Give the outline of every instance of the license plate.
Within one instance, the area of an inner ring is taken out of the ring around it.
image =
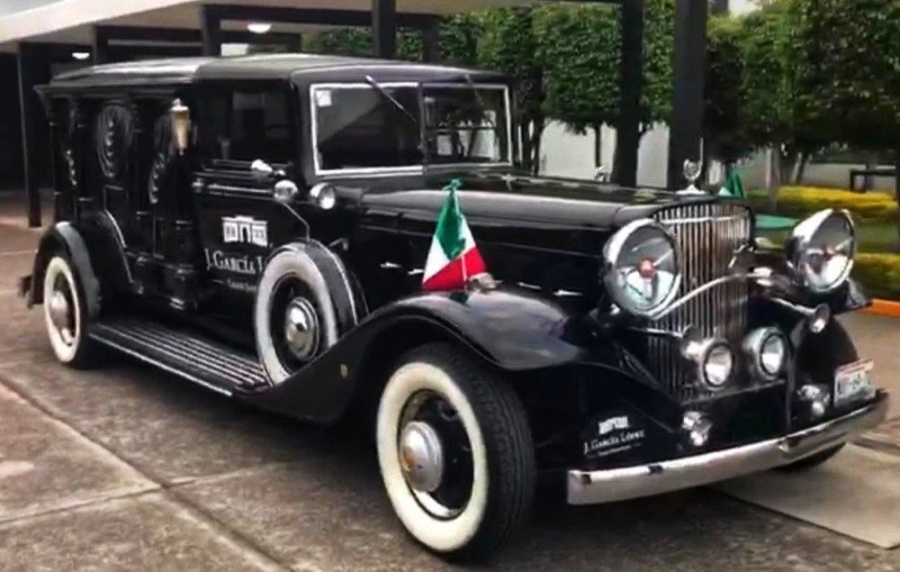
[[[863,360],[842,366],[835,371],[834,392],[834,399],[836,407],[855,401],[874,397],[875,389],[872,383],[870,374],[874,366],[873,360]]]

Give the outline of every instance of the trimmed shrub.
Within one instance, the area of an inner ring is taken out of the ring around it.
[[[846,209],[852,213],[858,223],[896,223],[898,219],[898,207],[892,195],[878,192],[860,193],[831,189],[811,187],[797,187],[787,186],[781,188],[778,197],[777,214],[798,218],[802,218],[822,209],[829,208]],[[766,191],[750,191],[749,200],[757,212],[769,213]]]
[[[872,298],[877,298],[900,301],[900,255],[875,253],[859,253],[856,258],[853,274],[854,278],[860,282],[866,295]]]

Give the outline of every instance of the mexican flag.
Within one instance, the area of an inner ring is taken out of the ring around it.
[[[470,277],[484,273],[486,268],[465,218],[460,209],[456,190],[460,183],[455,181],[448,186],[449,194],[438,215],[437,226],[432,241],[423,276],[422,286],[425,291],[457,290],[464,287]]]

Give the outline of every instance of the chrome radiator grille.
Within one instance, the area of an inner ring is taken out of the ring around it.
[[[659,211],[654,218],[668,228],[676,238],[682,254],[683,280],[678,297],[727,274],[729,265],[738,249],[749,240],[751,231],[750,211],[740,204],[702,203],[675,206]],[[747,327],[748,286],[744,281],[732,281],[704,292],[667,316],[650,325],[654,328],[680,332],[692,325],[706,337],[724,337],[737,350]],[[676,346],[669,340],[651,336],[648,341],[648,366],[651,372],[668,385],[671,393],[684,403],[710,399],[713,394],[702,385],[693,369],[685,366]],[[737,378],[730,387],[734,389],[744,382]]]

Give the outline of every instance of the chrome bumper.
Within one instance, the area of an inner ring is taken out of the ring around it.
[[[789,464],[850,440],[858,434],[876,426],[886,417],[889,399],[887,393],[881,391],[874,402],[849,414],[787,436],[715,452],[639,466],[588,472],[573,469],[568,472],[567,487],[567,503],[577,505],[612,502],[653,495],[712,483]]]

